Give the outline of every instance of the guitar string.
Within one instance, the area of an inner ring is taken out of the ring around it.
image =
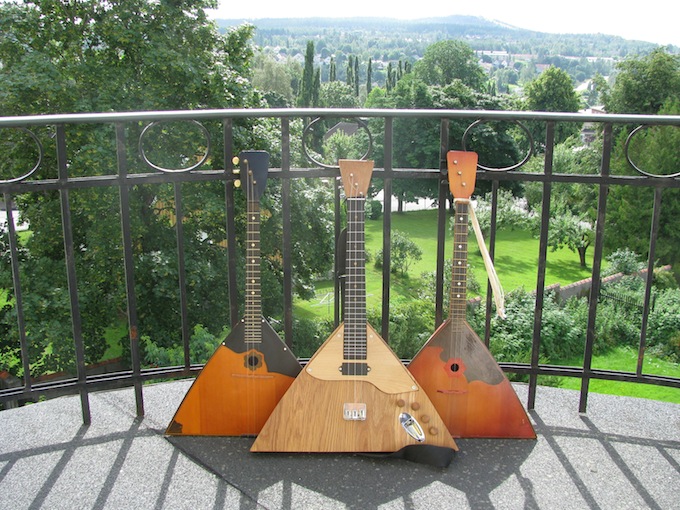
[[[462,322],[465,318],[465,308],[467,273],[467,204],[457,199],[454,203],[456,211],[456,218],[454,224],[454,245],[453,270],[455,275],[452,279],[450,315],[452,332],[454,344],[454,358],[458,365],[458,371],[463,368],[459,362],[461,354],[462,344]]]
[[[246,287],[246,358],[244,362],[246,367],[247,415],[247,431],[255,433],[257,420],[256,411],[259,407],[259,400],[264,397],[257,391],[255,372],[264,361],[260,361],[254,350],[256,345],[261,342],[262,333],[260,271],[260,216],[259,203],[256,199],[255,189],[257,185],[253,171],[250,166],[249,161],[246,160],[247,198],[247,244],[246,249],[247,259],[246,264],[249,269],[246,273],[247,282]]]
[[[367,364],[367,337],[365,273],[365,255],[363,206],[365,198],[358,188],[358,180],[352,171],[348,178],[349,183],[347,191],[348,217],[347,271],[348,277],[345,300],[346,313],[345,322],[346,331],[344,340],[349,343],[343,346],[344,354],[347,358],[348,373],[352,377],[353,385],[353,403],[358,404],[363,403],[363,385],[358,377],[362,374],[359,367]],[[356,422],[351,428],[353,436],[357,433],[358,426]]]
[[[357,185],[354,173],[350,173],[349,177],[348,218],[348,250],[347,259],[349,280],[345,305],[347,308],[346,325],[348,329],[345,337],[349,344],[342,347],[346,350],[345,355],[348,359],[349,371],[353,381],[353,402],[357,404],[359,400],[356,367],[357,350],[356,345],[358,332],[360,327],[358,315],[357,290],[358,277],[357,270],[357,245],[358,239],[356,210],[357,200],[355,190]]]
[[[245,304],[246,308],[245,321],[245,335],[246,357],[244,360],[246,379],[246,406],[247,410],[246,419],[246,432],[250,432],[253,425],[254,402],[252,402],[253,388],[251,388],[251,371],[250,362],[251,339],[254,318],[252,316],[252,294],[254,291],[254,282],[250,280],[254,274],[253,260],[254,252],[252,248],[252,232],[254,224],[253,212],[254,191],[253,187],[252,174],[249,166],[249,162],[245,159],[246,181],[247,216],[246,255],[246,295]]]

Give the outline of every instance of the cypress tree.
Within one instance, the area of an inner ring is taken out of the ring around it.
[[[355,57],[354,62],[354,86],[355,94],[358,98],[359,94],[359,68],[358,57]]]
[[[314,76],[314,67],[313,63],[314,57],[314,45],[313,41],[308,41],[305,58],[305,62],[302,79],[298,95],[298,107],[308,107],[312,105],[313,98]]]
[[[321,69],[317,68],[314,74],[314,78],[312,94],[312,101],[311,106],[318,107],[319,105],[320,83],[321,79],[320,78],[320,70]]]
[[[367,69],[367,80],[366,85],[367,95],[371,93],[372,87],[372,60],[373,59],[369,58]]]

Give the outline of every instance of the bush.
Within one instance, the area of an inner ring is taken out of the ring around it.
[[[401,359],[412,359],[434,332],[434,307],[432,302],[420,300],[410,300],[397,303],[391,306],[389,322],[389,345]],[[369,321],[380,333],[381,317],[381,310],[371,309],[369,313]]]
[[[382,203],[379,201],[371,199],[367,199],[365,205],[365,215],[366,219],[375,220],[379,219],[382,214]]]
[[[534,296],[523,289],[518,289],[506,295],[506,320],[495,316],[491,320],[491,351],[498,361],[521,362],[531,351],[533,339],[535,300]],[[542,316],[541,345],[540,356],[547,362],[569,358],[582,353],[585,340],[586,323],[579,320],[579,314],[574,312],[583,305],[576,300],[569,306],[561,307],[549,293],[544,300]],[[485,310],[480,307],[472,313],[471,324],[476,331],[483,331]]]
[[[178,345],[171,347],[163,347],[156,344],[147,336],[142,337],[144,349],[144,359],[147,365],[154,366],[177,366],[184,365],[184,350],[182,345]],[[193,333],[190,339],[190,363],[205,364],[220,344],[221,340],[211,333],[201,325],[196,325]]]
[[[659,355],[666,356],[677,361],[680,357],[680,289],[667,289],[658,293],[654,308],[650,313],[647,332],[647,344],[658,352]]]
[[[331,321],[317,319],[317,320],[303,318],[294,321],[293,326],[293,353],[299,358],[309,358],[313,356],[322,343],[328,338],[333,331],[334,327]]]
[[[604,258],[610,263],[609,264],[603,273],[605,276],[618,273],[620,272],[626,275],[628,275],[639,271],[645,267],[644,263],[640,261],[640,257],[638,254],[627,248],[617,250]]]
[[[396,230],[392,232],[391,241],[391,267],[390,272],[395,273],[400,272],[405,275],[407,273],[411,263],[422,259],[422,251],[418,245],[407,237],[407,235],[402,232]],[[383,254],[382,249],[376,253],[375,268],[382,268],[383,262]]]

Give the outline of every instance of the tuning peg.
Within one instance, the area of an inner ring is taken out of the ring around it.
[[[232,158],[232,164],[233,164],[235,168],[232,169],[232,173],[236,175],[239,174],[240,171],[238,167],[240,162],[239,158],[236,156]]]
[[[233,181],[234,187],[239,188],[240,188],[241,184],[241,183],[240,179],[237,179]]]

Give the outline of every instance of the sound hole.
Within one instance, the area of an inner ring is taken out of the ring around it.
[[[450,370],[455,373],[456,372],[460,370],[460,365],[457,363],[452,363],[450,366]]]
[[[262,365],[262,356],[258,353],[251,352],[251,353],[244,355],[244,363],[245,367],[253,371],[261,367]]]

